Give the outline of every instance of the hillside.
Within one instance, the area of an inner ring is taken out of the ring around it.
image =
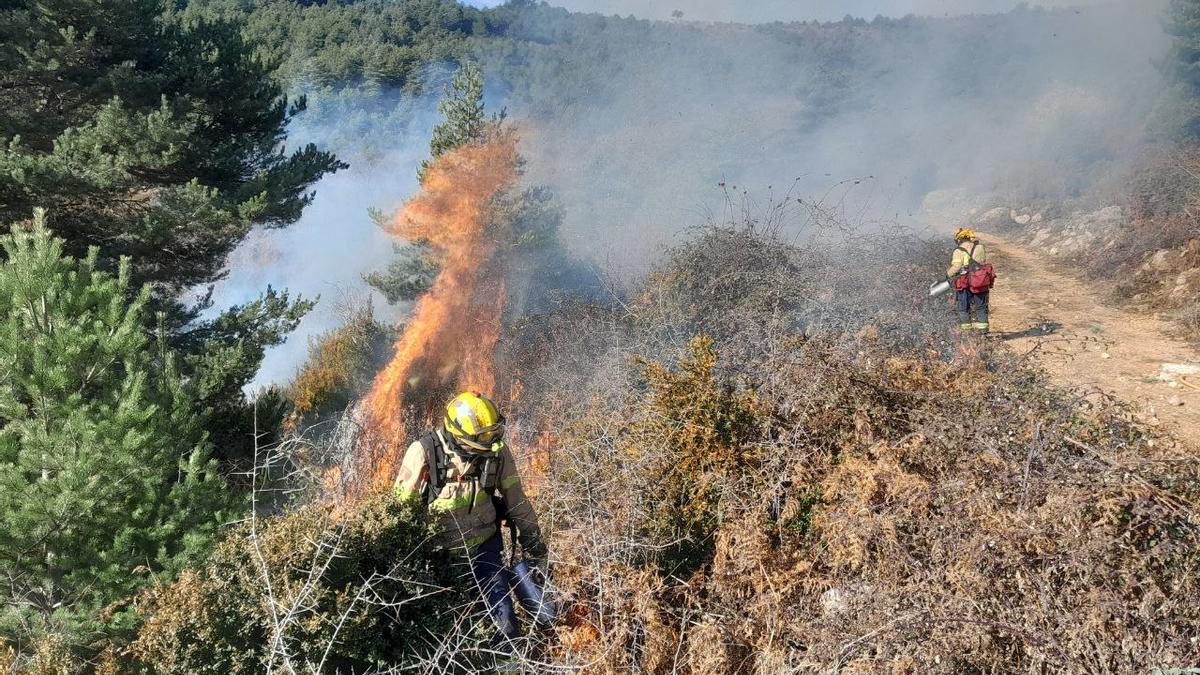
[[[0,7],[0,206],[9,225],[0,262],[0,669],[23,673],[442,673],[503,672],[672,673],[1127,673],[1200,667],[1200,401],[1187,376],[1196,356],[1196,139],[1200,137],[1200,0],[1052,9],[1021,6],[1003,14],[743,25],[581,15],[527,0],[483,10],[448,0],[293,2],[289,0],[109,0],[96,6],[48,0]],[[967,332],[926,286],[944,270],[957,226],[974,226],[995,252],[994,337]],[[530,564],[557,616],[501,606]]]

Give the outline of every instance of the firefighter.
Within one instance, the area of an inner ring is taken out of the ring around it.
[[[399,500],[421,500],[434,517],[442,548],[469,562],[472,583],[479,592],[496,627],[494,645],[501,654],[512,654],[512,641],[521,634],[512,596],[515,591],[522,606],[538,625],[548,625],[554,621],[554,611],[543,592],[547,552],[534,511],[523,490],[517,464],[503,439],[506,421],[492,401],[482,394],[466,391],[448,402],[441,426],[426,433],[407,448],[393,490]],[[501,523],[506,522],[514,533],[514,565],[510,568],[503,563]],[[519,542],[525,559],[515,561],[515,540]]]
[[[952,255],[951,264],[947,271],[947,277],[956,289],[956,309],[959,320],[959,328],[965,332],[977,331],[985,335],[989,333],[989,304],[990,286],[984,288],[972,287],[969,281],[969,273],[987,262],[985,248],[972,229],[959,228],[955,235],[956,248]]]

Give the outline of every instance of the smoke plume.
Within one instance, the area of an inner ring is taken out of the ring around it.
[[[804,199],[880,238],[895,224],[939,231],[960,224],[931,215],[935,206],[1002,198],[1063,204],[1104,197],[1145,143],[1147,123],[1165,85],[1154,64],[1169,44],[1161,24],[1162,0],[1049,10],[1023,7],[997,15],[943,17],[939,0],[857,4],[855,12],[930,12],[939,18],[753,25],[694,23],[688,19],[783,20],[851,11],[845,3],[775,3],[681,2],[638,3],[642,17],[665,18],[678,8],[684,19],[658,22],[576,15],[549,8],[524,8],[507,32],[520,48],[481,53],[492,111],[505,107],[524,122],[525,183],[549,186],[562,216],[559,237],[570,252],[625,278],[634,278],[682,233],[746,194],[750,200]],[[269,284],[322,295],[322,303],[289,344],[269,354],[260,382],[284,382],[305,355],[304,337],[336,324],[335,305],[343,287],[367,294],[360,273],[383,267],[390,253],[387,236],[370,225],[364,206],[390,207],[417,188],[412,174],[426,150],[432,103],[384,95],[381,103],[360,100],[306,118],[321,142],[346,157],[347,139],[383,139],[384,153],[351,149],[351,169],[317,185],[317,199],[298,226],[268,239],[276,256],[265,266],[251,255],[236,266],[218,306],[244,299]],[[571,7],[626,12],[619,0],[567,0]],[[1008,8],[1008,2],[953,3],[958,13]],[[382,124],[372,106],[395,111]]]
[[[553,186],[566,208],[564,235],[575,251],[640,268],[704,213],[722,208],[722,185],[745,189],[762,200],[787,192],[823,200],[850,220],[922,224],[925,200],[951,192],[985,196],[1000,193],[1031,199],[1077,200],[1117,174],[1140,149],[1147,120],[1164,85],[1152,62],[1166,49],[1159,2],[1128,2],[1076,10],[1018,9],[1002,15],[754,26],[719,25],[578,16],[558,50],[547,49],[507,76],[519,80],[523,73],[553,73],[531,89],[514,82],[511,109],[532,119],[538,132],[527,149],[530,179]],[[532,37],[547,32],[544,15],[530,15],[522,29]],[[723,3],[750,19],[757,3]],[[656,16],[673,3],[638,3]]]

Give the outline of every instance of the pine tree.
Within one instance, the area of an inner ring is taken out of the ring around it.
[[[255,224],[282,226],[295,221],[311,198],[307,188],[321,176],[342,166],[334,157],[310,145],[287,154],[281,150],[288,121],[304,107],[304,100],[289,102],[273,78],[270,65],[257,58],[234,22],[185,18],[158,0],[106,0],[82,4],[72,0],[16,1],[0,11],[0,221],[11,222],[27,216],[34,204],[50,208],[50,227],[66,240],[67,251],[80,256],[92,245],[101,246],[101,263],[112,264],[125,254],[139,259],[134,288],[148,280],[157,296],[168,298],[185,289],[217,278],[229,252]]]
[[[430,160],[459,147],[485,141],[490,128],[498,126],[504,118],[503,112],[488,120],[483,100],[484,81],[481,69],[473,62],[466,62],[460,67],[444,90],[443,97],[437,106],[444,119],[434,127],[430,143]],[[440,267],[436,252],[425,241],[416,241],[393,249],[396,255],[385,271],[364,274],[364,280],[383,294],[388,303],[393,304],[414,299],[430,287]],[[429,160],[422,162],[418,172],[419,181],[424,182]],[[372,216],[378,222],[382,222],[382,215],[374,212]]]
[[[438,109],[444,118],[433,130],[430,146],[431,157],[436,158],[448,151],[468,144],[481,142],[484,138],[488,122],[483,101],[484,80],[480,68],[472,62],[466,62],[461,66],[445,89],[443,98],[438,102]]]
[[[499,126],[505,116],[504,110],[489,121],[486,115],[483,99],[484,81],[481,69],[474,62],[466,61],[456,72],[451,81],[443,90],[443,96],[436,106],[444,119],[434,127],[430,143],[430,159],[436,158],[449,151],[462,146],[485,141],[489,127]],[[423,181],[430,160],[425,160],[420,166],[418,177]]]
[[[240,23],[201,16],[160,0],[0,0],[0,223],[26,218],[34,204],[49,207],[48,227],[62,239],[67,253],[80,258],[97,246],[96,268],[114,273],[122,256],[136,259],[127,288],[134,294],[147,282],[152,289],[146,318],[165,311],[163,326],[169,344],[184,355],[177,365],[187,378],[204,384],[199,403],[220,413],[211,429],[221,458],[245,456],[254,415],[242,392],[257,370],[266,348],[282,341],[312,304],[269,289],[254,303],[228,309],[213,321],[196,321],[207,302],[183,303],[184,292],[220,279],[229,254],[254,226],[283,227],[295,221],[312,198],[310,186],[322,176],[345,165],[311,145],[285,151],[286,126],[304,106],[304,99],[288,101],[273,74],[274,63],[259,57],[242,36]]]
[[[16,229],[1,240],[6,259],[0,267],[0,468],[0,599],[0,638],[18,645],[41,632],[66,633],[78,644],[89,644],[99,632],[120,628],[125,617],[120,611],[103,620],[98,610],[127,597],[159,575],[168,575],[202,551],[223,510],[232,505],[224,481],[216,475],[201,417],[162,339],[152,340],[146,332],[149,288],[131,293],[132,265],[123,259],[115,276],[99,269],[99,254],[94,248],[82,260],[64,255],[64,240],[51,236],[39,211],[31,230]]]
[[[1177,134],[1193,138],[1200,137],[1200,0],[1172,0],[1165,25],[1167,32],[1175,38],[1166,59],[1162,63],[1162,68],[1173,85],[1173,98],[1168,126]]]

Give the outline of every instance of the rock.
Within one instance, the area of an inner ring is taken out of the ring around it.
[[[1200,374],[1200,366],[1191,364],[1169,363],[1163,363],[1160,367],[1159,379],[1173,379],[1181,375],[1186,376],[1191,376]]]
[[[1171,266],[1171,259],[1174,252],[1168,249],[1162,249],[1155,252],[1146,264],[1148,268],[1157,271],[1168,270]]]
[[[820,600],[823,611],[827,615],[837,613],[845,610],[847,606],[842,591],[836,588],[831,588],[823,593]]]
[[[1044,217],[1042,213],[1038,212],[1031,217],[1031,222],[1036,223],[1040,223],[1043,221]]]
[[[1172,396],[1167,401],[1169,405],[1174,406],[1182,406],[1186,403],[1178,396]]]
[[[1118,206],[1110,206],[1090,214],[1089,219],[1096,224],[1105,225],[1120,225],[1124,223],[1125,219],[1122,209]]]
[[[1111,354],[1104,352],[1099,356],[1103,359],[1112,359]]]
[[[1040,247],[1046,243],[1050,239],[1052,235],[1050,228],[1045,227],[1037,229],[1029,244],[1033,247]]]
[[[1010,209],[999,207],[985,212],[979,219],[980,226],[988,226],[1005,225],[1012,222],[1010,215]]]
[[[1032,218],[1028,215],[1020,215],[1013,218],[1015,222],[1021,225],[1026,225],[1030,223]]]
[[[1200,268],[1195,268],[1186,271],[1178,275],[1175,280],[1175,286],[1171,291],[1169,295],[1169,299],[1177,303],[1182,303],[1190,300],[1200,289]]]

